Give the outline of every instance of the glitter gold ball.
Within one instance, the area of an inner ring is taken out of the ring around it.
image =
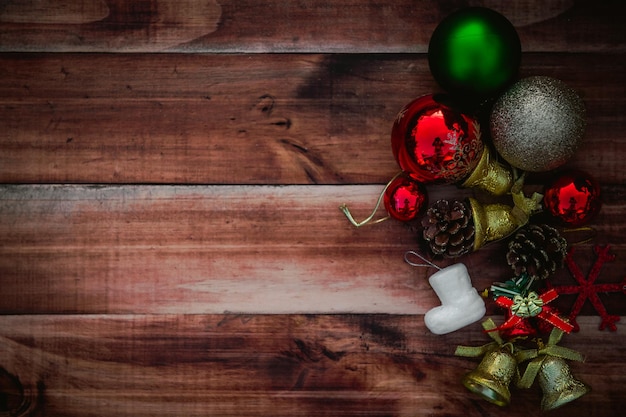
[[[574,154],[583,138],[585,126],[585,109],[583,101],[575,91],[560,80],[545,76],[533,76],[518,81],[497,100],[492,110],[490,118],[490,128],[494,145],[499,154],[512,165],[520,169],[533,172],[545,172],[556,168],[567,162]]]

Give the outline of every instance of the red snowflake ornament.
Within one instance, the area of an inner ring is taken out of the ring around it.
[[[576,248],[571,247],[565,259],[566,265],[579,285],[563,286],[552,287],[559,295],[566,294],[579,294],[569,315],[569,321],[574,327],[573,332],[579,332],[579,326],[576,321],[576,318],[580,312],[587,298],[598,313],[602,320],[599,327],[600,330],[607,328],[612,331],[618,330],[615,324],[621,318],[616,315],[609,315],[597,293],[618,292],[622,292],[626,295],[626,276],[621,283],[605,284],[595,284],[603,264],[615,260],[615,255],[609,253],[610,245],[602,246],[596,245],[594,248],[597,257],[587,277],[586,278],[578,266],[574,261],[573,256]]]

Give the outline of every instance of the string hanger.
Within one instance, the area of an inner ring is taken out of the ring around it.
[[[414,267],[433,267],[437,269],[437,270],[441,270],[442,268],[431,262],[416,251],[411,250],[406,252],[405,253],[404,258],[405,262]],[[409,256],[414,256],[420,259],[426,263],[418,263],[414,262],[409,259]]]
[[[398,172],[385,186],[381,192],[379,196],[376,204],[371,214],[367,218],[360,222],[357,222],[352,215],[346,204],[342,204],[339,208],[349,220],[354,227],[360,227],[369,224],[375,224],[380,223],[389,219],[390,215],[374,220],[373,219],[381,204],[384,198],[385,193],[394,180],[398,178],[403,172]]]

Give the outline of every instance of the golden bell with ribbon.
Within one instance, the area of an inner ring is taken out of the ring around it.
[[[586,394],[590,389],[587,385],[573,377],[567,363],[564,359],[554,356],[546,356],[543,360],[537,377],[540,386],[543,392],[543,397],[541,403],[542,410],[546,411],[554,409],[564,405]]]
[[[514,206],[496,203],[483,205],[473,198],[468,198],[474,223],[475,233],[473,250],[476,251],[487,243],[505,238],[527,223],[531,215],[541,210],[542,194],[534,193],[531,197],[527,197],[517,188],[522,185],[518,184],[512,192]]]
[[[486,146],[476,167],[460,185],[464,188],[478,188],[499,196],[504,195],[510,191],[514,184],[513,174],[510,168],[496,161],[494,157],[495,152]]]
[[[486,400],[500,406],[505,406],[509,404],[510,400],[510,396],[509,385],[517,370],[517,360],[507,347],[502,347],[497,349],[487,352],[476,369],[465,375],[462,381],[465,387],[470,391],[479,395]]]

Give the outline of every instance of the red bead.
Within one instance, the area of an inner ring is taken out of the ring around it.
[[[427,204],[427,195],[425,187],[421,184],[413,180],[406,176],[399,176],[390,183],[384,194],[384,204],[387,211],[392,218],[402,221],[410,221],[416,218],[416,217]]]
[[[571,170],[562,174],[545,187],[544,194],[544,205],[547,211],[564,224],[571,226],[580,226],[589,222],[593,216],[597,214],[601,207],[600,192],[599,184],[588,174],[582,171],[576,170]]]
[[[480,125],[477,120],[438,101],[434,95],[425,95],[411,102],[398,114],[392,129],[391,139],[393,154],[400,167],[413,178],[423,183],[453,183],[462,180],[472,172],[479,160],[485,147],[481,139]]]

